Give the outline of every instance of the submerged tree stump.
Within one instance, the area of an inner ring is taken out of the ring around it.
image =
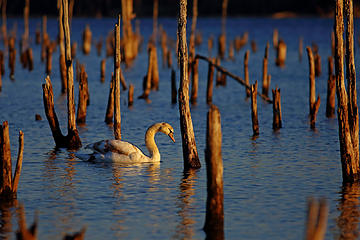
[[[244,57],[244,78],[246,85],[250,86],[249,79],[249,75],[248,64],[250,51],[248,50],[247,50]],[[250,88],[245,88],[246,96],[247,98],[250,97]]]
[[[133,104],[133,99],[134,89],[134,85],[132,84],[129,85],[128,100],[128,107],[131,107]]]
[[[359,155],[359,121],[357,101],[356,80],[354,57],[354,41],[353,10],[352,0],[336,0],[335,17],[335,65],[336,87],[338,102],[338,114],[339,136],[343,180],[343,182],[354,182],[360,180]],[[346,24],[346,77],[348,82],[346,91],[344,80],[344,44],[343,40],[344,30],[344,10],[345,8]]]
[[[104,82],[105,81],[105,77],[106,63],[106,58],[105,58],[101,60],[100,67],[100,76],[101,82]]]
[[[259,135],[259,126],[258,119],[257,102],[257,93],[258,83],[256,80],[255,84],[252,84],[251,87],[251,114],[252,120],[253,136],[255,137]]]
[[[280,39],[277,46],[277,50],[276,65],[281,67],[285,66],[286,57],[287,47],[285,42],[281,39]]]
[[[87,55],[89,54],[91,50],[92,34],[91,30],[90,29],[89,25],[86,25],[86,26],[83,32],[82,37],[83,42],[82,49],[84,54]]]
[[[327,98],[326,113],[326,117],[331,118],[333,118],[335,115],[335,106],[336,82],[335,75],[332,73],[334,72],[333,69],[334,69],[333,64],[333,57],[329,57],[328,60],[328,72],[327,91]]]
[[[79,124],[85,124],[86,120],[87,106],[88,105],[87,103],[89,98],[88,93],[88,87],[87,74],[84,69],[81,71],[81,75],[79,83],[79,94],[78,105],[76,122]]]
[[[9,132],[9,128],[8,123],[6,120],[0,127],[0,150],[1,172],[0,199],[9,200],[16,198],[17,192],[22,166],[23,157],[24,141],[24,136],[22,131],[19,132],[19,145],[17,161],[14,175],[12,178],[12,167],[11,154]]]
[[[178,40],[179,38],[178,52],[179,56],[178,57],[180,64],[180,85],[178,98],[179,102],[180,121],[180,125],[182,140],[183,153],[184,165],[184,169],[195,168],[200,168],[201,166],[198,155],[193,128],[189,103],[189,93],[188,64],[188,57],[186,39],[186,22],[187,0],[180,0],[178,26]]]
[[[105,118],[105,122],[108,124],[112,123],[113,122],[114,104],[114,87],[115,83],[114,82],[115,80],[113,74],[112,75],[110,83],[109,93],[108,97],[108,101]]]
[[[198,89],[198,77],[199,79],[198,70],[198,65],[199,61],[195,56],[193,62],[191,66],[192,66],[192,81],[191,96],[190,100],[192,104],[196,104],[197,103]]]
[[[120,102],[120,74],[121,70],[120,65],[121,58],[120,53],[120,20],[121,18],[119,14],[117,23],[115,26],[114,33],[115,41],[115,45],[114,66],[114,117],[114,135],[116,140],[121,140],[121,123]]]
[[[172,104],[176,104],[177,102],[177,95],[176,78],[176,74],[174,69],[172,69],[171,74],[171,94]]]
[[[274,89],[272,90],[273,102],[273,130],[275,131],[280,129],[281,127],[282,129],[282,121],[281,104],[281,100],[280,89],[276,88],[274,91]]]
[[[211,62],[209,62],[208,73],[207,89],[206,100],[207,104],[211,104],[212,102],[213,88],[213,84],[214,74],[215,68],[213,62],[214,64],[215,59],[211,59]]]
[[[207,115],[207,123],[206,144],[205,155],[207,175],[207,191],[206,214],[204,229],[207,235],[218,236],[213,239],[223,239],[224,231],[224,222],[223,191],[223,165],[221,149],[222,142],[221,123],[221,118],[219,110],[216,106],[212,105]]]
[[[320,104],[320,96],[316,99],[315,77],[315,66],[314,57],[312,51],[310,47],[306,48],[308,54],[309,64],[309,91],[310,89],[309,96],[309,105],[310,125],[313,130],[315,127],[316,119]]]

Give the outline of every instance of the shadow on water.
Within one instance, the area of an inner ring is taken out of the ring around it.
[[[337,207],[340,213],[340,214],[336,220],[337,225],[339,228],[340,234],[337,239],[346,239],[350,240],[354,239],[358,239],[359,235],[359,231],[360,203],[360,183],[344,183],[342,187],[341,193],[341,197],[339,203]]]
[[[175,239],[192,239],[194,235],[194,226],[196,222],[193,218],[194,212],[193,213],[194,206],[195,196],[194,198],[195,192],[195,186],[198,179],[197,173],[199,170],[191,169],[184,172],[179,186],[179,190],[178,201],[177,205],[179,209],[178,214],[180,216],[181,220],[176,228],[176,232]]]

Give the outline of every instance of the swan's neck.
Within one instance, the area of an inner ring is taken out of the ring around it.
[[[160,154],[157,146],[155,142],[155,134],[159,131],[157,130],[159,129],[154,126],[148,129],[145,136],[145,143],[150,155],[151,160],[155,162],[159,162],[160,160]]]

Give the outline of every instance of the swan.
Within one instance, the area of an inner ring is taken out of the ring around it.
[[[147,130],[145,136],[145,143],[151,157],[145,155],[138,147],[128,142],[120,140],[104,140],[90,144],[85,147],[86,149],[90,149],[94,151],[92,154],[88,154],[86,160],[96,162],[109,162],[130,163],[153,162],[160,162],[160,153],[154,139],[157,132],[161,132],[169,136],[172,141],[175,142],[174,135],[174,131],[172,126],[167,123],[164,122],[160,123],[156,123],[150,126]],[[83,156],[79,158],[85,158]]]

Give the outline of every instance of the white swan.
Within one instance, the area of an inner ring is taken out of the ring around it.
[[[157,132],[161,132],[167,135],[175,142],[174,136],[173,135],[174,131],[172,126],[167,123],[163,122],[154,124],[147,129],[145,136],[145,143],[151,157],[146,156],[139,148],[132,144],[128,142],[120,140],[103,140],[86,146],[87,149],[92,149],[94,152],[88,156],[87,160],[97,162],[110,162],[129,163],[152,162],[160,162],[160,154],[154,138]]]

